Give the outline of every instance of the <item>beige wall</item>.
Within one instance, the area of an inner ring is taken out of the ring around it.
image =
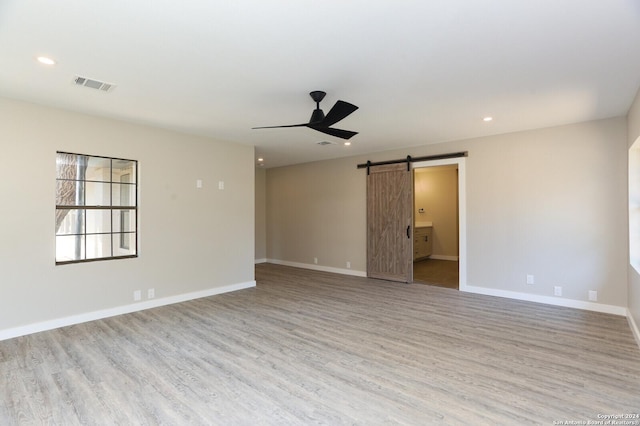
[[[12,328],[131,305],[133,290],[155,288],[156,300],[219,287],[253,282],[254,278],[254,178],[253,147],[217,142],[209,139],[79,114],[0,98],[0,138],[2,145],[0,232],[0,331]],[[54,262],[55,157],[56,150],[139,160],[139,258],[57,266]],[[196,189],[196,179],[203,180],[203,189]],[[225,190],[218,190],[218,181],[224,181]]]
[[[267,241],[266,228],[266,169],[259,167],[255,169],[255,234],[255,262],[264,262],[267,256],[266,241]]]
[[[318,257],[318,264],[331,268],[345,268],[345,262],[350,261],[353,269],[364,271],[366,267],[366,217],[365,170],[355,168],[359,163],[466,150],[467,238],[467,281],[470,286],[553,298],[553,286],[563,286],[563,298],[587,302],[589,290],[597,290],[600,304],[627,307],[627,222],[626,166],[627,157],[626,119],[622,117],[612,119],[454,142],[267,170],[267,255],[270,260],[313,265],[313,258]],[[535,275],[535,285],[526,285],[526,274]],[[362,139],[353,143],[367,143]]]
[[[278,260],[313,265],[314,258],[318,258],[318,265],[340,268],[346,268],[346,262],[351,262],[351,269],[362,271],[366,269],[365,256],[366,248],[365,219],[363,210],[366,197],[366,189],[363,172],[355,170],[356,164],[352,158],[310,163],[282,168],[267,169],[267,257],[272,260]]]
[[[636,327],[640,327],[640,275],[631,266],[627,265],[629,277],[628,278],[628,308]],[[640,136],[640,93],[639,91],[628,114],[627,120],[628,122],[628,135],[627,142],[629,148]],[[640,340],[640,335],[635,336]],[[636,328],[636,333],[639,333]]]
[[[421,222],[432,222],[432,247],[433,253],[431,258],[441,258],[454,261],[458,256],[458,235],[457,231],[458,225],[457,216],[458,188],[457,167],[438,166],[440,167],[428,167],[415,169],[414,182],[414,219],[417,225]],[[425,212],[420,213],[421,207]]]

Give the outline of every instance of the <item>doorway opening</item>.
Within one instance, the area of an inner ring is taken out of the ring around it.
[[[458,174],[457,165],[448,165],[425,167],[414,169],[413,183],[414,231],[413,282],[422,283],[444,287],[458,289],[458,190]]]
[[[464,290],[466,286],[466,211],[465,157],[413,163],[414,175],[414,219],[413,282]]]

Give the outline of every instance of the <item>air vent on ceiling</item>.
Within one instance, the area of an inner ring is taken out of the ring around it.
[[[337,143],[328,141],[320,141],[322,142],[317,142],[317,144],[322,146],[329,145],[337,145]]]
[[[105,92],[111,92],[115,87],[115,85],[111,83],[108,83],[97,80],[79,76],[75,76],[74,83],[79,86],[82,86],[98,90]]]

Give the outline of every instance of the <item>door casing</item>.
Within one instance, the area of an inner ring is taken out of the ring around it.
[[[458,171],[458,206],[459,210],[458,225],[459,229],[458,236],[459,262],[459,291],[467,291],[467,217],[466,194],[466,157],[458,157],[456,158],[434,160],[417,162],[413,163],[413,169],[428,167],[432,167],[448,165],[457,165]]]

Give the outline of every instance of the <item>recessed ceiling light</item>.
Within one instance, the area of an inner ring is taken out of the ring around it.
[[[257,160],[258,162],[262,162],[265,160],[262,158],[258,158]]]
[[[350,146],[351,144],[351,142],[347,142],[349,141],[345,142],[344,143],[345,146]]]
[[[56,63],[56,61],[48,57],[42,56],[40,56],[36,58],[39,63],[46,65],[55,65]]]
[[[485,122],[489,122],[493,120],[493,117],[487,116],[488,117],[484,117],[483,120]]]

